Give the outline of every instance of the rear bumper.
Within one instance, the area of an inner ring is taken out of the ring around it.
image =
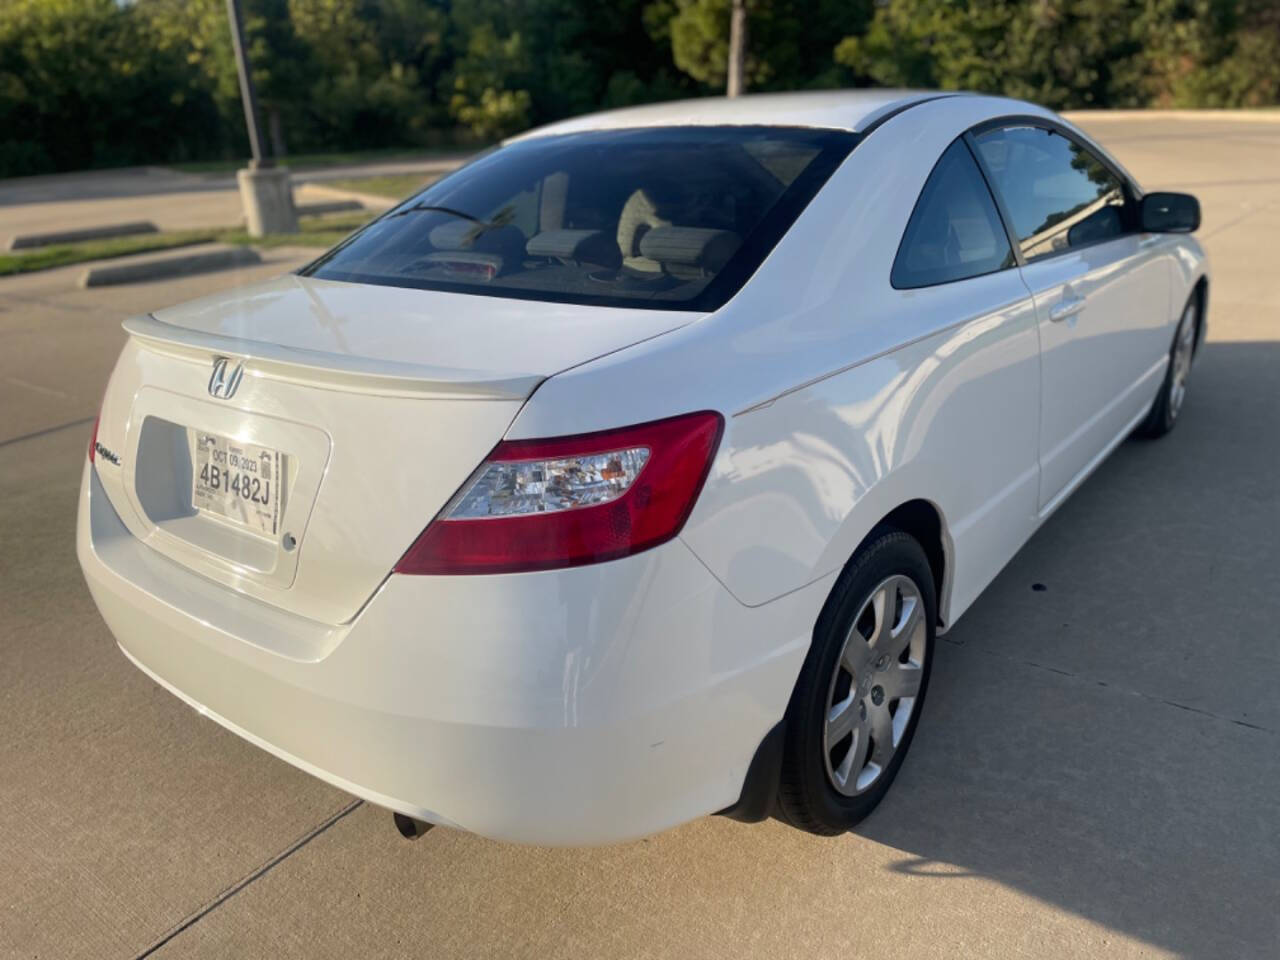
[[[121,648],[141,669],[202,713],[295,766],[376,804],[419,818],[510,841],[550,844],[606,843],[642,836],[729,806],[738,800],[748,766],[762,739],[782,716],[829,582],[820,582],[763,607],[745,608],[732,597],[679,540],[625,560],[568,570],[506,576],[390,577],[352,622],[334,627],[299,618],[205,580],[164,558],[129,534],[106,499],[93,469],[87,467],[79,505],[78,555],[93,597]]]

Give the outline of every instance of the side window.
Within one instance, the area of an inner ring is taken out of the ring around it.
[[[1053,131],[1033,126],[1015,126],[988,131],[975,137],[979,152],[1010,215],[1024,257],[1027,261],[1119,236],[1126,230],[1125,192],[1121,183],[1095,155],[1073,141]]]
[[[927,180],[906,228],[891,273],[891,284],[898,289],[909,289],[945,283],[990,273],[1014,265],[1014,259],[1007,235],[985,181],[970,151],[962,140],[957,140],[943,154]]]

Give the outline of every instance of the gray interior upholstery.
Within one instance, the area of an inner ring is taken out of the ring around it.
[[[429,239],[440,255],[427,256],[426,261],[464,264],[464,259],[457,254],[475,254],[474,266],[484,263],[493,265],[498,273],[518,268],[524,256],[525,239],[520,230],[509,224],[498,226],[475,223],[459,218],[439,225],[430,230]]]
[[[712,273],[718,272],[738,248],[741,242],[739,236],[731,231],[705,228],[670,226],[658,226],[645,231],[638,243],[643,256],[659,262],[671,272],[678,273],[692,269]]]
[[[615,269],[621,264],[622,255],[615,240],[601,230],[560,229],[544,231],[530,238],[525,248],[530,256],[551,257],[567,262],[592,264]]]

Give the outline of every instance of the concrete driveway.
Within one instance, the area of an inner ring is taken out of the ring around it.
[[[1280,386],[1280,124],[1126,117],[1085,121],[1148,187],[1190,188],[1201,196],[1213,268],[1210,337],[1194,373],[1183,423],[1163,442],[1125,444],[1031,541],[939,647],[932,691],[912,753],[887,803],[855,835],[817,840],[773,822],[751,826],[710,818],[638,843],[591,851],[509,847],[439,828],[411,844],[396,836],[388,815],[297,772],[197,716],[126,663],[94,611],[73,559],[75,495],[92,418],[127,315],[292,266],[287,253],[255,271],[89,292],[73,289],[74,268],[0,281],[0,830],[0,957],[673,957],[778,958],[1135,957],[1274,958],[1280,955]]]

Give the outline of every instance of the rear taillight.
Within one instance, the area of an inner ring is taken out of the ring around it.
[[[99,413],[95,418],[88,450],[88,457],[90,464],[95,462],[97,439],[101,414]]]
[[[396,573],[441,575],[518,572],[568,567],[620,558],[658,545],[676,536],[687,519],[705,480],[722,431],[723,419],[717,412],[701,412],[620,429],[554,439],[502,441],[395,566]]]

